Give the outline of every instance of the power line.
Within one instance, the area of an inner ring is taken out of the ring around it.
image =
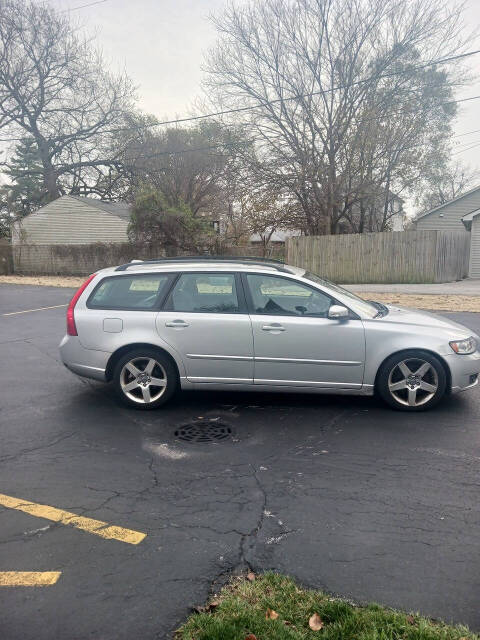
[[[254,140],[250,141],[239,142],[235,142],[229,143],[227,142],[220,144],[194,148],[180,150],[157,152],[152,154],[144,155],[134,159],[137,160],[145,160],[158,157],[176,155],[181,155],[185,153],[189,153],[201,151],[205,151],[227,147],[237,146],[242,145],[247,145]]]
[[[241,145],[246,145],[259,139],[260,138],[255,138],[248,141],[242,142],[224,143],[188,149],[159,152],[137,158],[137,160],[145,160],[158,157],[176,155],[181,155],[187,153],[191,153]],[[471,97],[457,100],[438,103],[438,106],[480,99],[480,95],[476,95]],[[479,130],[475,130],[452,136],[454,138],[459,137],[478,132]],[[10,142],[16,140],[22,141],[28,138],[19,138],[17,139],[0,139],[0,142]],[[466,151],[477,146],[477,143],[471,147],[458,151],[454,151],[452,155]],[[369,121],[378,120],[378,117],[363,120],[359,125]],[[388,115],[395,115],[404,112],[405,110],[401,111],[393,112]],[[423,146],[423,142],[421,144],[417,146]],[[467,145],[471,143],[463,143]]]
[[[474,130],[467,132],[465,132],[461,134],[457,134],[454,136],[452,137],[461,137],[475,133],[480,132],[480,129],[476,129],[478,130]]]
[[[249,111],[256,109],[263,106],[276,104],[283,102],[302,99],[303,98],[330,93],[337,90],[345,89],[363,84],[374,79],[378,80],[405,74],[410,73],[412,69],[405,71],[392,72],[388,74],[373,76],[349,84],[341,85],[327,89],[287,98],[261,101],[258,105],[254,105],[193,116],[128,127],[119,127],[115,129],[106,130],[102,133],[118,133],[122,131],[134,131],[140,129],[146,129],[160,126],[178,124],[200,120],[224,115]],[[472,56],[480,53],[480,49],[454,56],[438,59],[412,68],[415,70],[446,63]],[[480,96],[474,96],[474,97],[444,102],[438,105],[442,105],[458,103],[476,99]],[[0,142],[6,142],[21,141],[28,138],[28,135],[21,138],[0,139]],[[106,2],[108,0],[97,0],[94,4]]]
[[[246,142],[224,143],[207,147],[179,150],[168,152],[160,152],[139,158],[141,160],[142,160],[169,155],[179,155],[183,153],[187,153],[197,151],[202,151],[221,148],[226,146],[245,145],[259,140],[259,138],[254,138]],[[479,99],[480,99],[480,95],[458,100],[440,103],[436,106]],[[368,121],[378,120],[378,117],[363,120],[358,124],[363,124]],[[388,115],[395,115],[403,111],[398,111]],[[476,133],[474,131],[469,133]],[[453,138],[457,137],[455,134]],[[466,135],[465,133],[460,135]],[[417,146],[423,146],[423,144]]]
[[[204,151],[240,145],[246,145],[259,139],[254,137],[252,140],[244,142],[226,143],[204,147],[180,150],[160,152],[139,157],[138,160],[145,160],[158,157],[174,155],[179,155],[199,151]],[[472,96],[472,97],[440,103],[439,105],[456,103],[479,99],[480,99],[480,95]],[[480,145],[480,142],[466,149],[453,152],[452,155],[465,151]],[[464,133],[457,136],[458,135],[451,136],[454,138],[474,133],[480,130],[474,130],[474,131]],[[418,145],[414,145],[414,147],[420,147],[425,145],[421,143]],[[376,120],[379,118],[373,118],[369,120]],[[464,144],[470,144],[469,142]]]
[[[471,140],[467,141],[469,142],[464,142],[456,146],[455,150],[462,149],[468,146],[473,144],[480,143],[480,140],[475,140],[477,141]]]
[[[125,127],[110,131],[117,132],[124,130],[131,130],[137,128],[149,128],[159,126],[184,123],[203,119],[253,110],[263,106],[277,104],[283,102],[302,99],[303,98],[330,93],[338,90],[351,88],[370,81],[374,79],[378,80],[405,74],[409,73],[413,70],[418,70],[468,57],[475,55],[480,53],[480,49],[469,52],[436,60],[420,65],[414,67],[407,71],[392,72],[387,74],[371,76],[364,79],[349,84],[341,85],[332,88],[285,98],[259,101],[259,104],[220,111],[194,116],[146,124],[138,127]],[[462,102],[460,100],[451,102]]]
[[[471,150],[480,146],[480,142],[477,142],[477,143],[470,146],[466,148],[458,150],[453,152],[452,155],[457,155],[457,154],[466,152]]]
[[[69,8],[61,11],[58,13],[65,13],[82,9],[88,7],[104,3],[110,0],[97,0],[93,2],[92,2],[82,5],[74,7]]]
[[[179,120],[168,121],[146,125],[141,125],[137,127],[129,127],[106,130],[101,133],[116,133],[125,130],[133,130],[146,128],[163,124],[177,123],[185,121],[187,119],[181,119]],[[477,95],[466,98],[455,100],[440,102],[434,106],[440,106],[460,103],[480,99],[480,95]],[[31,139],[33,136],[22,136],[24,137],[12,138],[6,138],[4,139],[0,138],[0,142],[14,142],[18,141],[20,142]],[[453,135],[452,138],[455,138],[464,136],[479,132],[480,129]],[[379,120],[379,115],[371,118],[362,119],[359,124],[363,124],[367,122]],[[393,116],[404,113],[408,110],[406,109],[393,111],[387,114],[389,116]],[[202,117],[209,117],[208,115],[195,117],[195,119]]]

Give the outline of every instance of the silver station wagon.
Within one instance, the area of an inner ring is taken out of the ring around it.
[[[127,405],[140,409],[152,409],[165,404],[177,389],[267,391],[378,395],[393,408],[407,411],[431,409],[446,394],[477,386],[480,369],[479,337],[460,324],[428,313],[367,301],[332,283],[302,269],[271,260],[240,258],[200,258],[196,257],[134,262],[102,270],[89,277],[70,302],[67,313],[67,333],[60,345],[61,358],[67,368],[78,375],[113,383],[119,396]]]

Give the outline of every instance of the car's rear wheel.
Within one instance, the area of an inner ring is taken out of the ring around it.
[[[438,404],[445,394],[447,383],[446,373],[440,360],[428,352],[413,350],[393,355],[384,362],[380,369],[377,379],[377,389],[382,399],[395,409],[406,411],[423,411],[429,409]]]
[[[178,385],[178,377],[175,369],[168,357],[153,349],[135,349],[122,356],[116,364],[113,376],[113,380],[116,392],[122,401],[129,406],[142,410],[154,409],[166,403],[174,393]]]

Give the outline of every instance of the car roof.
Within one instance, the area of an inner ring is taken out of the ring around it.
[[[303,276],[305,270],[282,262],[258,259],[224,258],[219,259],[207,257],[205,258],[172,258],[150,261],[140,261],[135,260],[125,264],[101,270],[99,273],[112,275],[117,273],[120,275],[158,272],[207,271],[260,271],[273,274],[281,273],[298,276]]]

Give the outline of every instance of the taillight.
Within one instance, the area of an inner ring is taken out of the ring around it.
[[[93,279],[97,274],[92,274],[81,286],[76,292],[72,298],[69,304],[67,311],[67,334],[71,336],[76,336],[78,335],[75,323],[74,312],[75,307],[78,300],[81,295],[88,285]]]

